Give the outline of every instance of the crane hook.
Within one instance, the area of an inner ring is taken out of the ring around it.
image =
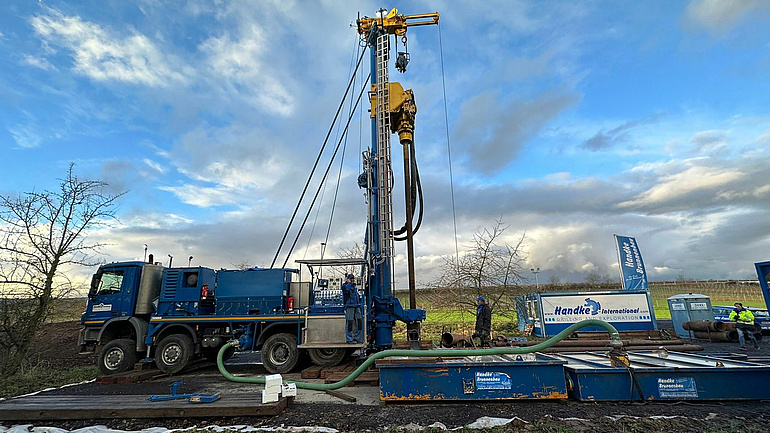
[[[404,46],[404,52],[399,52],[395,64],[396,69],[400,72],[404,73],[410,60],[410,57],[408,51],[407,42],[407,38],[405,34],[402,38],[402,42]]]

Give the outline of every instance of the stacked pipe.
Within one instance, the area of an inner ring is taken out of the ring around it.
[[[702,320],[696,321],[687,321],[682,324],[683,329],[691,331],[696,339],[700,339],[714,341],[726,341],[735,342],[739,341],[738,334],[735,322],[726,322]],[[753,332],[759,341],[762,337],[761,328],[759,324],[754,324]]]
[[[461,334],[457,334],[449,332],[443,332],[441,339],[441,346],[446,348],[455,347],[468,347],[473,345],[470,343],[466,335]]]
[[[669,351],[680,352],[687,352],[702,351],[704,347],[691,344],[686,344],[681,340],[674,338],[665,339],[660,333],[655,333],[655,338],[647,336],[646,332],[628,331],[620,331],[620,337],[626,350],[656,350],[663,346]],[[560,341],[542,352],[579,352],[602,351],[607,350],[610,346],[610,340],[608,332],[583,332],[572,334],[572,339]],[[537,344],[537,342],[525,341],[510,341],[504,336],[499,336],[492,340],[492,344],[497,347],[514,346],[520,346],[527,347]]]

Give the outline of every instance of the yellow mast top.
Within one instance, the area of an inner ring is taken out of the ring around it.
[[[363,17],[357,21],[359,34],[368,34],[372,27],[376,24],[380,25],[388,34],[393,34],[401,36],[405,35],[408,27],[430,25],[438,24],[439,16],[437,12],[432,13],[408,15],[399,14],[397,9],[393,8],[384,18],[377,18]]]

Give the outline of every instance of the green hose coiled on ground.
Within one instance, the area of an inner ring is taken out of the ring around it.
[[[610,344],[615,350],[623,346],[618,331],[610,324],[602,320],[588,319],[574,324],[565,329],[555,336],[536,345],[525,347],[505,347],[482,349],[450,349],[428,350],[386,350],[372,354],[354,371],[346,378],[338,382],[327,384],[305,382],[287,381],[289,383],[295,383],[298,388],[323,391],[334,390],[349,385],[358,376],[365,371],[378,359],[396,356],[404,357],[459,356],[505,355],[530,353],[547,349],[579,329],[590,326],[597,326],[606,329],[610,336]],[[265,384],[265,378],[260,376],[252,377],[235,376],[225,369],[223,355],[229,348],[238,345],[237,341],[229,341],[219,351],[217,357],[217,365],[220,372],[226,379],[236,382],[261,384]]]

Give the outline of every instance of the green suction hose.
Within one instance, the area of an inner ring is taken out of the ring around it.
[[[530,353],[547,349],[579,329],[590,326],[597,326],[606,329],[610,335],[612,349],[618,349],[623,346],[618,331],[609,323],[600,320],[588,319],[574,324],[565,329],[555,336],[534,346],[524,347],[505,347],[482,349],[448,349],[426,350],[386,350],[372,354],[354,371],[346,378],[338,382],[327,384],[304,382],[286,381],[290,383],[295,383],[298,388],[324,391],[337,389],[349,385],[358,376],[365,371],[378,359],[397,356],[403,357],[462,356],[505,355]],[[237,345],[237,341],[229,341],[219,351],[217,357],[217,365],[220,372],[226,379],[236,382],[261,384],[265,383],[265,377],[246,377],[236,376],[225,370],[223,355],[229,348]]]

